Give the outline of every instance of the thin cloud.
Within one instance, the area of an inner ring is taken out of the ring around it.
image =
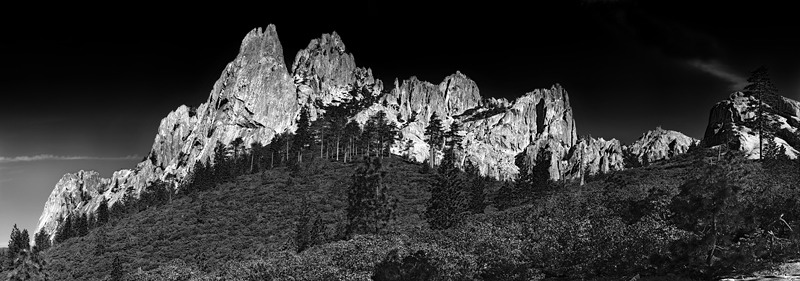
[[[687,62],[692,66],[700,70],[715,76],[730,83],[729,90],[736,91],[741,91],[747,84],[746,78],[734,73],[727,67],[721,63],[717,61],[713,61],[707,62],[699,60],[692,60]]]
[[[140,159],[141,157],[137,155],[132,155],[121,157],[102,157],[80,156],[58,156],[54,155],[42,154],[43,155],[28,156],[6,157],[0,157],[0,163],[25,162],[35,161],[56,160],[131,160]]]

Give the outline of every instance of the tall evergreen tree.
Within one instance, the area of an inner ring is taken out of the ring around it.
[[[24,229],[20,232],[19,241],[19,245],[18,245],[20,250],[25,250],[29,251],[30,249],[30,236],[27,230],[28,229]]]
[[[73,222],[73,227],[75,228],[74,233],[76,237],[82,237],[87,235],[88,233],[88,219],[86,215],[87,214],[82,214],[79,216],[75,216],[76,220],[76,221]]]
[[[244,152],[244,142],[242,137],[238,137],[229,144],[233,152],[232,156],[230,160],[232,170],[232,174],[237,175],[242,174],[242,164],[241,157]]]
[[[392,143],[399,139],[399,131],[396,125],[388,120],[384,111],[380,111],[374,115],[376,127],[376,136],[378,140],[379,146],[379,153],[381,158],[383,155],[388,154],[388,151]]]
[[[9,265],[13,265],[18,253],[22,249],[21,246],[22,243],[21,238],[21,233],[16,224],[14,224],[10,235],[10,239],[8,243],[7,256]]]
[[[464,181],[460,171],[455,165],[455,153],[453,148],[449,147],[445,151],[444,159],[438,168],[438,173],[436,176],[436,181],[431,187],[431,196],[427,204],[427,208],[425,213],[425,217],[432,229],[446,229],[455,226],[460,220],[468,209],[468,202],[464,192]]]
[[[438,116],[435,111],[431,117],[428,125],[425,130],[426,141],[429,146],[429,164],[432,170],[435,166],[436,152],[436,146],[440,143],[443,138],[444,134],[443,135],[442,121]]]
[[[361,133],[361,129],[357,122],[353,121],[349,121],[345,126],[344,131],[346,138],[348,142],[348,147],[346,155],[352,161],[354,154],[355,156],[356,145],[358,141],[358,137],[359,137]],[[345,162],[347,161],[345,158]]]
[[[35,243],[34,252],[40,252],[48,249],[51,245],[50,241],[49,236],[45,229],[41,229],[38,233],[35,234],[34,241]]]
[[[307,107],[303,107],[300,113],[300,116],[297,125],[297,129],[295,132],[295,139],[292,147],[293,153],[291,154],[296,155],[295,159],[297,163],[303,163],[302,154],[303,151],[306,146],[311,144],[313,140],[313,136],[311,132],[310,125],[309,115]]]
[[[466,174],[469,179],[469,191],[469,210],[474,213],[477,214],[483,213],[486,206],[485,203],[485,195],[484,191],[487,184],[489,180],[484,176],[480,175],[480,172],[477,166],[470,162],[466,164]]]
[[[113,281],[119,281],[123,280],[123,270],[121,261],[119,257],[115,255],[115,256],[112,262],[110,276],[110,280]]]
[[[214,161],[213,168],[215,176],[215,182],[220,183],[232,180],[233,176],[230,169],[229,160],[227,156],[227,149],[225,145],[218,141],[214,149]]]
[[[96,224],[97,226],[101,226],[107,223],[109,219],[109,215],[107,199],[103,198],[100,203],[97,209],[97,220]]]
[[[353,176],[353,181],[352,185],[348,190],[348,204],[346,211],[348,219],[347,236],[350,237],[354,234],[365,234],[369,233],[376,234],[387,226],[395,217],[394,209],[396,209],[397,199],[390,196],[388,188],[383,181],[386,171],[382,170],[381,165],[380,158],[365,158],[364,166],[358,168],[356,172]]]
[[[778,89],[771,81],[768,68],[761,66],[752,72],[750,77],[746,80],[749,84],[743,89],[758,96],[758,106],[757,129],[759,133],[759,149],[760,159],[763,159],[763,138],[765,126],[765,117],[764,110],[765,100],[770,101],[774,99],[778,93]]]

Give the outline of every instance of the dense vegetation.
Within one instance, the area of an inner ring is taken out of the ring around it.
[[[358,162],[342,163],[308,155],[304,165],[297,167],[278,167],[250,174],[241,174],[207,188],[176,196],[172,202],[129,211],[126,215],[112,215],[108,223],[91,229],[85,236],[71,237],[43,252],[45,271],[53,280],[105,280],[117,276],[125,280],[271,280],[292,277],[302,280],[521,280],[562,278],[575,279],[611,279],[662,276],[672,279],[702,280],[751,272],[793,258],[800,249],[796,230],[800,225],[800,195],[797,191],[798,162],[772,158],[762,162],[747,160],[734,150],[718,155],[716,150],[698,149],[672,160],[652,163],[648,166],[596,177],[584,185],[547,182],[538,177],[534,166],[525,178],[531,189],[524,191],[525,183],[505,184],[462,173],[456,175],[441,166],[430,174],[420,173],[423,167],[394,157],[385,157],[379,166]],[[359,179],[373,175],[372,182],[380,182],[396,202],[393,218],[381,229],[363,230],[348,236],[350,191]],[[470,208],[472,184],[483,181],[489,209]],[[449,189],[450,180],[457,180],[463,188],[454,195],[436,191]],[[495,211],[505,192],[514,200],[506,200],[503,211]],[[436,217],[443,210],[454,210],[459,216]],[[458,202],[454,207],[443,208],[441,202]],[[212,168],[208,174],[219,172]]]
[[[305,110],[296,134],[280,134],[270,145],[245,147],[240,139],[227,146],[217,145],[215,159],[197,163],[193,173],[179,188],[156,181],[138,198],[130,194],[109,208],[104,202],[94,217],[65,217],[51,247],[42,232],[35,235],[36,248],[27,249],[27,231],[14,230],[3,260],[8,279],[73,280],[539,280],[543,279],[594,280],[707,280],[759,271],[798,257],[800,250],[800,162],[787,159],[774,143],[765,142],[765,160],[746,160],[741,152],[693,147],[687,154],[635,168],[587,178],[586,184],[548,181],[547,173],[548,155],[542,150],[532,164],[524,154],[516,158],[521,174],[515,182],[497,182],[477,175],[475,168],[467,163],[464,173],[454,165],[459,136],[457,122],[447,129],[435,124],[426,131],[427,140],[445,155],[440,163],[414,164],[388,154],[388,144],[395,140],[396,132],[379,112],[362,129],[336,116],[349,114],[331,107],[323,118],[311,123]]]

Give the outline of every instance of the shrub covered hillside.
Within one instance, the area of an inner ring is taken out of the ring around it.
[[[551,280],[632,280],[706,280],[748,274],[797,257],[800,246],[800,193],[798,189],[799,163],[774,156],[762,161],[746,160],[740,152],[697,149],[673,159],[589,179],[586,184],[547,181],[543,166],[526,167],[523,160],[518,164],[523,172],[516,182],[499,183],[453,169],[453,149],[445,150],[445,159],[434,169],[375,152],[370,158],[346,163],[315,149],[288,155],[283,166],[265,165],[264,151],[238,151],[216,160],[213,167],[202,166],[177,195],[169,196],[166,187],[155,185],[141,198],[110,208],[108,222],[90,218],[84,224],[79,219],[58,231],[55,245],[43,251],[45,273],[54,280]]]

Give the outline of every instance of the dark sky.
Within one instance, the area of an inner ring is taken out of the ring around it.
[[[5,237],[15,221],[32,231],[47,196],[63,173],[101,166],[106,177],[112,170],[131,166],[149,152],[160,119],[182,104],[197,105],[206,100],[215,80],[237,53],[242,38],[253,28],[276,24],[288,67],[298,50],[323,33],[338,32],[359,66],[366,66],[389,87],[395,78],[406,79],[412,75],[437,84],[458,69],[477,82],[483,96],[514,98],[526,92],[560,83],[569,92],[579,134],[618,139],[628,144],[656,125],[702,139],[711,107],[742,86],[750,71],[763,64],[770,68],[773,81],[784,96],[800,100],[800,61],[796,12],[792,5],[757,1],[736,4],[726,1],[525,1],[538,4],[491,1],[478,4],[397,1],[352,2],[307,3],[290,6],[208,6],[213,13],[195,14],[192,9],[167,11],[155,6],[142,11],[135,7],[97,12],[89,6],[82,12],[51,11],[20,14],[27,19],[3,19],[3,33],[0,42],[0,93],[0,207],[0,237]],[[11,202],[30,205],[31,212],[12,212]],[[40,167],[61,163],[34,175],[28,167]],[[83,160],[55,159],[72,155]]]

